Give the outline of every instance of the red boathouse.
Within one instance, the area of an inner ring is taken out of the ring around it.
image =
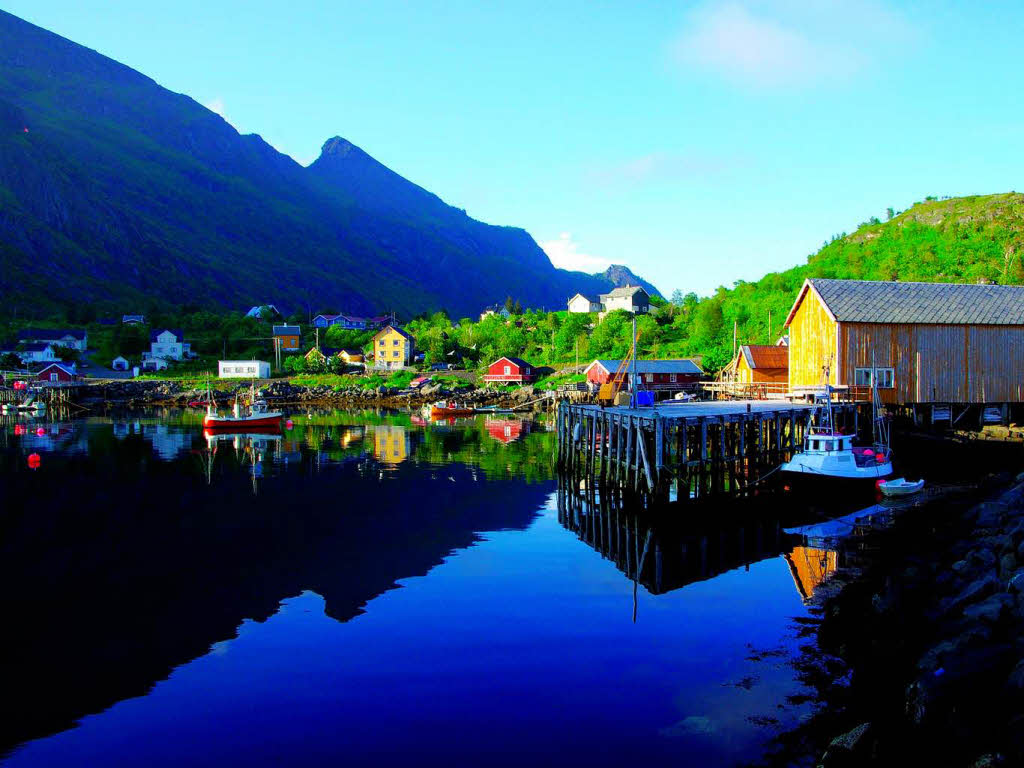
[[[530,364],[518,358],[510,357],[503,357],[489,365],[487,374],[482,377],[485,382],[519,383],[523,384],[533,382],[535,374]]]

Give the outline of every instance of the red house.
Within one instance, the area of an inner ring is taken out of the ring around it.
[[[73,365],[55,362],[41,369],[35,376],[37,381],[49,384],[63,384],[75,382],[78,378]]]
[[[529,383],[536,377],[530,364],[518,358],[508,357],[503,357],[489,365],[488,373],[483,376],[484,382]]]
[[[677,360],[636,360],[635,370],[643,389],[670,391],[682,390],[699,382],[703,372],[692,360],[685,359]],[[620,368],[621,360],[599,360],[592,362],[584,371],[588,381],[596,385],[606,384]],[[629,389],[629,376],[633,371],[633,363],[627,362],[624,369],[626,375],[623,384],[623,389]]]

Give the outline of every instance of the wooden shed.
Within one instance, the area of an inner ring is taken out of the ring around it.
[[[500,382],[524,384],[533,381],[535,374],[534,370],[529,363],[519,358],[511,357],[502,357],[489,365],[487,373],[481,378],[486,382]]]
[[[856,281],[827,279],[806,279],[785,323],[789,333],[789,388],[823,386],[826,370],[830,384],[865,392],[874,384],[884,402],[899,404],[941,403],[946,404],[1020,403],[1024,394],[1024,286]]]
[[[788,384],[789,351],[787,346],[765,345],[744,345],[739,348],[732,367],[734,380],[740,383],[773,383]]]

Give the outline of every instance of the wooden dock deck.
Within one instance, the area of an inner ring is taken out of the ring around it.
[[[802,445],[803,437],[817,409],[815,405],[782,401],[735,401],[689,402],[665,401],[651,407],[607,407],[561,402],[557,410],[558,460],[560,470],[583,479],[589,488],[597,485],[667,496],[670,485],[675,482],[678,499],[749,490],[764,476],[777,467]],[[842,402],[832,404],[836,425],[854,433],[858,426],[855,403]]]

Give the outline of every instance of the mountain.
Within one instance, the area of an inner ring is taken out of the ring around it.
[[[813,277],[868,280],[1017,284],[1024,284],[1024,194],[1010,193],[942,199],[929,198],[881,223],[876,217],[860,224],[854,233],[835,236],[803,264],[782,272],[768,274],[757,282],[738,282],[732,290],[722,287],[712,296],[701,300],[690,297],[674,327],[685,339],[683,352],[702,353],[709,369],[721,365],[731,357],[734,322],[739,343],[770,344],[783,332],[783,323],[805,278]]]
[[[610,282],[614,287],[631,286],[642,286],[650,296],[658,296],[664,298],[654,285],[636,275],[627,267],[623,265],[612,265],[603,272],[595,274],[594,277],[600,279]]]
[[[186,96],[167,91],[143,74],[0,10],[0,260],[0,288],[8,307],[36,313],[85,301],[112,310],[182,304],[238,309],[269,302],[295,309],[367,312],[394,310],[403,315],[445,308],[456,315],[471,315],[511,294],[527,306],[560,308],[572,293],[608,291],[614,284],[607,278],[556,269],[528,233],[521,229],[484,224],[388,169],[351,143],[337,136],[327,141],[319,158],[306,169],[255,135],[241,135],[223,119]]]

